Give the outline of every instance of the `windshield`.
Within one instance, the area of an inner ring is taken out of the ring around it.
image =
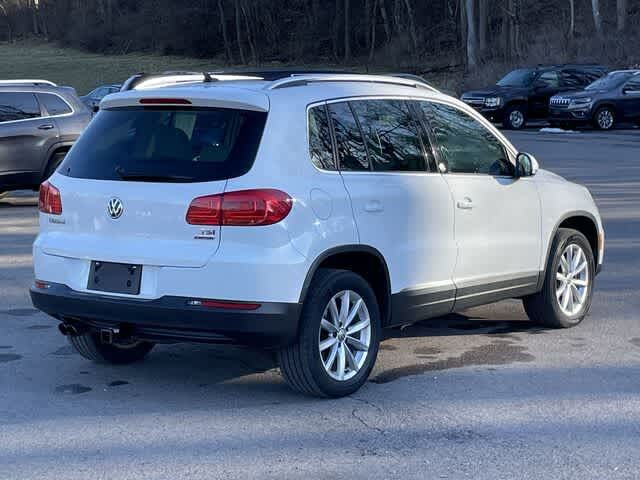
[[[161,182],[202,182],[226,179],[243,175],[251,168],[259,145],[267,114],[262,112],[216,108],[150,108],[133,107],[103,110],[97,115],[66,157],[59,170],[62,174],[77,178]]]
[[[534,70],[528,69],[519,69],[510,72],[500,80],[497,83],[498,86],[524,87],[531,85],[536,75]]]
[[[608,90],[616,88],[623,83],[633,75],[633,72],[613,72],[597,80],[589,85],[584,89],[589,90]]]

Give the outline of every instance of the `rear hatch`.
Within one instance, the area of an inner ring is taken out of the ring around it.
[[[205,265],[218,248],[220,240],[220,225],[190,225],[185,217],[192,200],[197,197],[223,193],[228,179],[245,174],[254,162],[266,119],[266,112],[246,109],[192,106],[188,100],[160,99],[149,104],[102,109],[68,155],[51,182],[62,194],[62,216],[42,222],[46,239],[40,243],[45,253],[66,257],[134,264],[185,267],[199,267]]]

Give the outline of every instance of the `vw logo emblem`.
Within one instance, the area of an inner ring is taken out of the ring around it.
[[[121,217],[123,213],[124,208],[122,202],[119,198],[114,197],[109,200],[107,207],[107,211],[110,217],[115,220]]]

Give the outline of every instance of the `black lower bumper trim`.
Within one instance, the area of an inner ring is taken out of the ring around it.
[[[301,305],[297,303],[262,303],[256,310],[236,310],[188,305],[188,298],[167,296],[152,300],[125,298],[78,292],[59,284],[49,284],[47,289],[31,288],[30,293],[33,304],[36,308],[60,320],[78,324],[89,329],[118,328],[137,338],[164,342],[187,341],[215,343],[230,343],[276,347],[289,344],[296,338]]]

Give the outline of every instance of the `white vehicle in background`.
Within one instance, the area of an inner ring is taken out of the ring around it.
[[[374,365],[383,328],[401,325],[508,298],[521,298],[531,320],[550,327],[571,327],[581,322],[590,307],[595,277],[603,262],[604,236],[599,213],[587,189],[539,168],[533,156],[518,152],[488,121],[469,107],[414,78],[309,73],[271,80],[213,75],[138,76],[125,83],[124,92],[106,97],[96,118],[40,193],[40,233],[34,244],[35,283],[30,291],[34,305],[62,322],[60,328],[80,354],[97,362],[128,363],[142,359],[156,343],[181,341],[242,343],[276,349],[284,378],[296,390],[317,396],[346,396],[362,386]]]

